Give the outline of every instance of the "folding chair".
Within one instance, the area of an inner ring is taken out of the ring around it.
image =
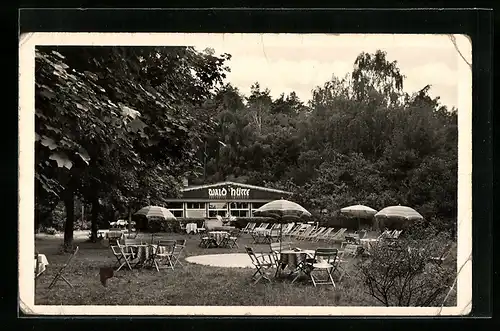
[[[152,257],[152,261],[158,272],[161,269],[169,268],[174,270],[174,252],[176,244],[176,240],[170,240],[166,241],[158,241],[156,248]],[[166,262],[165,267],[161,268],[159,262]]]
[[[336,287],[335,283],[333,279],[333,274],[337,268],[337,264],[336,262],[338,253],[338,249],[334,248],[318,248],[315,252],[313,260],[306,260],[303,264],[301,268],[305,274],[307,274],[312,281],[314,286],[322,284],[330,284]],[[323,272],[327,275],[326,279],[321,279],[317,278],[312,274],[316,271]]]
[[[178,264],[180,264],[183,268],[183,265],[179,259],[182,253],[186,246],[186,240],[184,239],[180,239],[176,240],[173,250],[172,258],[173,262],[173,267],[174,267]]]
[[[73,288],[72,284],[64,277],[63,272],[70,264],[73,259],[79,250],[79,247],[77,246],[74,252],[70,255],[65,264],[61,267],[48,287],[50,289],[54,286],[59,279],[61,279],[65,282],[72,288]]]
[[[118,266],[117,267],[116,271],[118,271],[125,266],[126,266],[131,270],[132,270],[132,266],[130,264],[131,257],[133,259],[134,254],[131,250],[130,252],[130,247],[124,246],[117,242],[117,245],[114,245],[110,246],[112,250],[113,254],[117,260],[116,266],[114,267]]]
[[[251,260],[253,265],[256,269],[255,273],[251,276],[254,281],[254,284],[257,284],[262,278],[270,282],[271,282],[271,278],[265,273],[270,269],[275,266],[275,264],[270,254],[261,253],[258,257],[254,252],[252,248],[246,246],[245,249]]]
[[[291,250],[292,248],[292,243],[290,242],[278,242],[274,243],[270,243],[270,252],[277,266],[279,265],[280,261],[280,245],[282,250]]]
[[[207,232],[206,234],[206,231],[202,231],[201,233],[200,231],[200,240],[199,247],[204,248],[209,248],[216,245],[217,244],[214,238],[209,236]]]
[[[226,240],[227,240],[227,247],[230,248],[239,248],[237,241],[239,236],[240,236],[240,231],[238,230],[232,230]]]
[[[357,255],[358,253],[358,246],[355,244],[347,244],[342,252],[341,251],[339,257],[337,260],[337,269],[340,273],[339,281],[343,280],[342,279],[345,275],[349,276],[349,273],[347,271],[347,267],[351,262]],[[344,266],[341,264],[345,264]]]

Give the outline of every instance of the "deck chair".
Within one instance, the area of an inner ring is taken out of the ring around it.
[[[452,249],[454,245],[450,243],[451,244],[447,244],[441,254],[437,256],[432,256],[430,257],[430,261],[438,266],[441,266],[444,261],[450,256]]]
[[[315,227],[309,224],[303,224],[303,227],[299,228],[299,230],[295,233],[292,236],[297,239],[298,237],[303,235],[307,232],[312,231],[314,228]]]
[[[377,240],[382,240],[387,238],[391,236],[392,231],[391,231],[387,229],[385,229],[377,238]]]
[[[347,228],[342,228],[337,231],[337,232],[330,236],[327,240],[327,242],[332,243],[339,242],[337,241],[343,242],[343,236],[344,234],[347,230]]]
[[[174,270],[174,261],[175,263],[174,253],[176,244],[176,240],[169,240],[163,241],[161,240],[157,242],[156,248],[152,257],[153,263],[157,271],[161,269],[170,269]],[[159,264],[163,262],[163,266]]]
[[[392,238],[394,239],[398,239],[403,231],[404,230],[395,230],[392,234]]]
[[[299,224],[299,225],[290,231],[287,235],[289,238],[290,240],[292,237],[296,237],[299,234],[306,230],[309,226],[310,225],[304,224]]]
[[[299,228],[300,228],[300,224],[290,223],[289,223],[287,228],[283,231],[283,235],[286,236],[288,236]]]
[[[284,226],[282,230],[282,235],[284,236],[288,234],[295,226],[295,223],[293,222],[291,223],[289,223]]]
[[[328,229],[325,227],[321,227],[311,233],[310,235],[305,237],[304,239],[307,240],[313,241],[319,235],[320,235],[326,231]]]
[[[338,249],[334,248],[319,248],[315,250],[314,259],[304,261],[301,268],[309,277],[315,286],[323,284],[333,285],[333,287],[336,287],[335,283],[333,279],[333,274],[337,269],[337,265]],[[322,279],[318,278],[313,274],[317,272],[321,272],[326,274],[326,278]]]
[[[308,228],[302,233],[295,236],[296,240],[302,240],[308,236],[314,231],[316,230],[316,227],[312,226],[311,226]]]
[[[319,242],[321,240],[326,240],[331,234],[334,230],[333,226],[332,228],[328,228],[322,233],[318,235],[314,239],[315,242]]]
[[[65,269],[69,266],[71,262],[79,251],[79,247],[77,246],[73,253],[71,254],[65,263],[59,270],[56,274],[54,278],[48,287],[50,289],[56,284],[59,279],[61,279],[73,289],[73,285],[64,277],[63,273]]]
[[[258,283],[262,279],[266,280],[271,282],[271,278],[267,273],[268,270],[275,266],[275,263],[271,255],[262,253],[258,255],[255,254],[252,248],[246,246],[245,249],[246,252],[249,256],[253,264],[256,269],[255,273],[251,276],[254,281],[254,285]]]
[[[243,233],[249,233],[255,228],[256,224],[255,222],[250,222],[246,224],[245,228],[244,228],[240,231]]]
[[[129,247],[122,245],[118,242],[117,241],[117,245],[112,245],[110,246],[113,253],[113,254],[117,260],[117,262],[115,266],[117,271],[121,270],[124,266],[126,266],[131,270],[132,270],[132,266],[130,265],[130,261],[134,258],[134,254],[131,249],[131,247]]]

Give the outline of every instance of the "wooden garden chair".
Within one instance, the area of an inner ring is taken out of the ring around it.
[[[275,243],[270,243],[270,252],[277,266],[279,266],[278,265],[280,261],[280,244],[282,250],[291,250],[292,248],[292,243],[290,242],[281,242],[273,242]]]
[[[65,263],[59,270],[56,274],[54,278],[48,287],[50,289],[56,284],[59,279],[61,279],[73,289],[73,285],[64,277],[63,273],[65,269],[69,266],[71,262],[79,251],[79,247],[77,246],[73,253],[71,254]]]
[[[319,248],[315,250],[314,257],[312,260],[306,260],[301,266],[302,271],[310,278],[314,286],[325,284],[336,286],[333,278],[333,274],[337,268],[337,263],[338,249],[334,248]],[[326,278],[324,279],[317,278],[313,273],[320,272],[326,274]]]
[[[165,241],[158,241],[152,257],[153,263],[158,272],[161,269],[170,269],[174,270],[174,260],[175,262],[174,253],[176,244],[176,240],[167,240]],[[164,264],[161,267],[160,263]]]
[[[110,246],[112,250],[113,254],[117,260],[116,266],[114,267],[117,267],[116,271],[118,271],[125,266],[127,266],[129,270],[132,270],[132,265],[131,267],[130,261],[134,258],[134,254],[131,250],[131,248],[120,244],[121,243],[117,242],[117,245],[112,245]]]
[[[186,246],[186,239],[179,239],[177,240],[176,241],[173,250],[172,258],[171,258],[173,261],[173,267],[176,268],[174,267],[178,264],[182,266],[182,267],[185,266],[181,263],[180,258],[180,257],[184,250]]]
[[[343,280],[342,279],[345,275],[349,276],[347,269],[350,264],[353,260],[358,254],[358,246],[355,244],[347,244],[344,248],[344,250],[340,252],[339,257],[337,260],[337,269],[340,273],[339,281]]]
[[[267,272],[276,265],[271,255],[262,253],[259,255],[255,254],[252,248],[246,246],[245,249],[251,260],[253,265],[256,269],[255,273],[251,276],[254,281],[254,285],[258,283],[262,279],[266,280],[271,282],[271,279]]]
[[[202,231],[201,233],[200,231],[200,240],[199,247],[204,248],[209,248],[213,246],[217,246],[217,244],[214,238],[210,236],[209,235],[206,231]]]
[[[225,238],[226,242],[226,246],[229,248],[239,248],[238,244],[237,242],[240,235],[240,230],[236,229],[235,230],[231,230],[229,236]]]

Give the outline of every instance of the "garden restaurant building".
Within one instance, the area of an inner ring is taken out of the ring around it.
[[[228,216],[241,217],[253,217],[253,211],[265,204],[271,201],[283,198],[287,199],[291,197],[292,193],[280,190],[238,183],[232,182],[222,182],[218,183],[205,185],[184,187],[181,191],[182,197],[178,199],[168,199],[166,207],[178,218],[214,218],[218,215],[224,217]]]

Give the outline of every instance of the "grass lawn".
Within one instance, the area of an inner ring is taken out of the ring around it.
[[[35,304],[40,305],[205,305],[222,306],[226,305],[257,306],[375,306],[379,304],[364,292],[363,288],[356,276],[344,277],[341,282],[336,282],[337,287],[319,285],[315,288],[312,284],[279,280],[269,283],[263,281],[255,285],[250,279],[255,269],[245,268],[223,268],[191,264],[183,260],[187,256],[224,253],[244,253],[244,246],[249,245],[257,252],[269,252],[269,244],[254,244],[249,235],[242,235],[238,242],[240,248],[198,248],[199,239],[198,235],[163,234],[161,239],[187,239],[187,245],[181,260],[184,266],[171,270],[144,269],[131,271],[125,268],[115,273],[114,277],[108,279],[107,288],[101,284],[99,278],[99,268],[114,266],[116,260],[110,249],[102,243],[88,243],[85,237],[76,238],[75,242],[79,245],[80,250],[71,264],[64,272],[65,277],[74,285],[73,289],[61,280],[52,289],[48,289],[49,284],[68,256],[60,253],[61,237],[53,236],[36,236],[35,247],[39,252],[46,255],[49,262],[47,269],[36,282]],[[318,247],[325,247],[325,244],[312,243],[308,241],[300,241],[293,244],[306,250]]]

